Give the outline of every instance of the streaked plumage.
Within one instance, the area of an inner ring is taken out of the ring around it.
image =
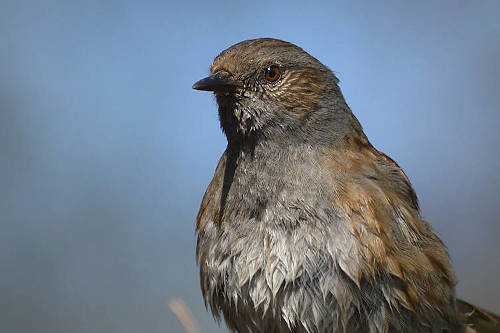
[[[203,199],[197,219],[197,255],[204,298],[216,317],[223,316],[229,328],[238,332],[461,332],[466,329],[458,320],[454,290],[456,279],[445,246],[421,218],[416,195],[407,177],[397,164],[370,144],[357,120],[345,102],[334,74],[317,60],[295,45],[274,39],[256,39],[237,44],[218,55],[211,67],[212,77],[194,84],[196,89],[214,90],[217,98],[221,126],[228,139],[228,144]],[[280,79],[271,82],[265,74],[270,65],[279,69]]]

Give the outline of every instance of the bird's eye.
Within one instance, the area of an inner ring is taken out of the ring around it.
[[[265,71],[265,76],[268,81],[273,82],[279,79],[280,77],[280,70],[279,66],[275,65],[270,65]]]

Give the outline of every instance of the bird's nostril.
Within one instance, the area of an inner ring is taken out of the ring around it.
[[[232,74],[226,71],[222,70],[220,71],[219,71],[214,74],[217,78],[221,79],[225,79],[224,80],[229,78],[232,77]]]

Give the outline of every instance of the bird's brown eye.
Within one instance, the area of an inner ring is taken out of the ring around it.
[[[276,65],[270,65],[265,71],[265,76],[268,81],[273,82],[279,79],[280,75],[280,68]]]

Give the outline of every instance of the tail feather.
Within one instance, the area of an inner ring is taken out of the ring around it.
[[[457,300],[457,308],[459,320],[467,327],[466,333],[500,333],[500,317],[497,315],[483,309],[482,309],[462,300]]]

